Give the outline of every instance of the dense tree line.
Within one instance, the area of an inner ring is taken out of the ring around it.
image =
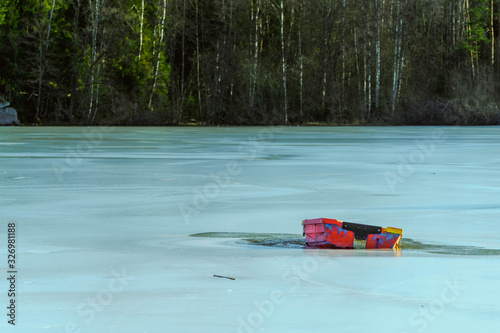
[[[500,0],[153,0],[1,0],[0,5],[0,93],[17,109],[23,123],[58,124],[175,124],[197,123],[210,124],[305,124],[317,122],[335,124],[500,124],[500,50],[497,41],[500,31]]]

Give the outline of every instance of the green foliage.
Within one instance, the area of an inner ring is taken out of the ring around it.
[[[490,5],[489,0],[476,0],[471,2],[469,12],[469,18],[467,30],[467,39],[463,41],[459,49],[471,52],[474,57],[479,57],[480,47],[483,44],[487,44],[491,42],[487,35],[490,29]]]
[[[5,20],[5,17],[9,3],[5,0],[4,2],[3,0],[1,4],[0,2],[0,26],[4,24]]]

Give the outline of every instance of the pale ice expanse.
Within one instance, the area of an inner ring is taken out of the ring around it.
[[[500,322],[500,127],[251,127],[221,128],[83,127],[0,127],[0,236],[2,279],[0,286],[2,314],[0,332],[205,332],[209,333],[242,332],[497,332]],[[403,238],[414,241],[398,255],[391,251],[306,250],[297,246],[256,246],[236,238],[194,237],[189,235],[208,232],[232,232],[226,236],[258,239],[260,234],[285,233],[300,239],[302,218],[328,217],[354,222],[404,228]],[[7,323],[7,223],[16,223],[16,327]],[[429,251],[433,244],[441,245],[441,251]],[[236,280],[217,278],[212,275],[231,277]]]

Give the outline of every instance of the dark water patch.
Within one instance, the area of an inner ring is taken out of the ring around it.
[[[253,159],[258,160],[281,160],[289,158],[294,157],[294,155],[287,155],[271,154],[273,155],[268,155],[263,157],[255,158]]]
[[[433,244],[425,243],[413,240],[409,238],[403,238],[401,246],[403,250],[421,250],[432,253],[440,254],[463,255],[500,255],[500,249],[489,249],[475,246],[453,245],[445,245]]]
[[[273,233],[253,233],[231,232],[208,232],[204,233],[191,234],[190,237],[226,238],[239,239],[238,243],[242,244],[283,248],[295,248],[297,249],[304,248],[305,238],[299,234]],[[500,255],[500,249],[489,249],[475,246],[453,245],[445,245],[426,243],[421,242],[408,238],[403,238],[401,242],[402,251],[423,251],[437,254],[460,255]]]
[[[242,240],[239,243],[263,246],[287,248],[303,248],[305,238],[299,234],[273,233],[250,233],[228,232],[209,232],[205,233],[201,233],[190,235],[192,237],[228,238],[233,238]]]
[[[258,237],[246,238],[242,240],[252,245],[256,245],[273,247],[290,248],[304,248],[304,238],[302,237],[299,238],[297,235],[289,234],[282,234],[285,236],[281,237],[268,236],[266,237]]]

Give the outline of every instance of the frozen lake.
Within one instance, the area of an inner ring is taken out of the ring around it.
[[[500,127],[240,127],[236,128],[70,127],[4,127],[0,129],[0,246],[4,254],[0,268],[7,267],[8,223],[16,223],[16,326],[9,325],[8,273],[4,272],[0,301],[4,312],[0,327],[1,332],[150,332],[245,332],[429,332],[488,332],[497,330],[500,323]],[[398,254],[391,251],[350,251],[306,250],[299,247],[303,218],[329,217],[354,222],[403,228],[403,250]],[[259,246],[263,239],[274,239],[273,246]],[[236,279],[216,278],[213,274]],[[279,239],[293,239],[288,244]]]

